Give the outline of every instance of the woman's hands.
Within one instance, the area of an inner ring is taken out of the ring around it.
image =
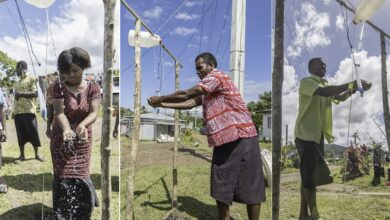
[[[84,144],[88,142],[88,130],[84,125],[80,123],[76,128],[76,133],[79,138],[80,143]]]
[[[88,130],[84,125],[80,124],[80,125],[76,127],[75,131],[74,131],[70,129],[64,131],[63,134],[63,140],[64,142],[73,141],[77,136],[78,138],[80,143],[83,144],[87,143],[88,141]]]
[[[70,129],[68,130],[63,131],[63,141],[66,142],[74,140],[76,137],[77,136],[75,132]]]

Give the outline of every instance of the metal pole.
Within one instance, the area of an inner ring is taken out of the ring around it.
[[[244,93],[244,85],[245,63],[245,41],[246,19],[246,0],[232,0],[232,12],[231,33],[231,37],[230,66],[230,70],[232,77],[233,81],[237,87],[242,97],[243,97]]]
[[[389,107],[388,94],[387,79],[386,56],[385,39],[385,35],[382,31],[380,35],[381,51],[381,71],[382,89],[383,109],[384,119],[385,129],[387,141],[388,149],[390,149],[390,116]]]
[[[141,30],[141,20],[136,18],[135,27],[135,73],[134,110],[133,127],[132,134],[130,160],[129,168],[130,166],[129,174],[127,182],[127,189],[126,212],[127,213],[126,220],[134,220],[134,191],[135,187],[134,183],[136,162],[137,155],[138,151],[139,141],[140,121],[141,101],[141,57],[140,36],[139,34]]]

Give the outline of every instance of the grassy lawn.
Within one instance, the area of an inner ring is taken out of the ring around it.
[[[364,176],[344,183],[342,183],[342,177],[339,173],[341,166],[330,166],[334,177],[334,183],[317,188],[317,199],[320,215],[322,219],[338,219],[342,220],[347,219],[390,219],[390,210],[387,208],[390,207],[390,188],[384,185],[387,179],[381,178],[382,184],[374,188],[370,183],[373,177],[373,172],[369,175]],[[297,219],[299,212],[300,196],[299,191],[300,183],[299,170],[295,169],[295,173],[293,168],[282,172],[281,195],[281,219]]]
[[[210,148],[206,145],[204,136],[197,136],[195,133],[195,140],[190,141],[182,139],[182,143],[179,144],[178,167],[178,198],[180,215],[178,219],[203,219],[211,220],[219,218],[215,202],[210,195],[210,164],[212,148]],[[172,143],[162,144],[141,142],[137,162],[137,166],[135,184],[135,215],[136,219],[163,219],[171,208],[172,176]],[[125,162],[129,156],[130,144],[128,140],[124,141],[122,137],[121,152],[122,167],[121,176],[121,218],[125,219],[126,175],[128,171]],[[234,203],[231,209],[231,216],[235,219],[247,219],[246,208],[244,205]],[[267,201],[262,205],[261,214],[261,219],[271,219],[271,190],[267,187]],[[193,146],[193,141],[199,141],[200,143],[198,147]]]
[[[8,138],[6,143],[3,143],[3,166],[1,170],[1,175],[9,186],[9,190],[7,194],[0,194],[0,219],[41,219],[42,208],[45,216],[50,216],[52,204],[52,193],[51,193],[53,173],[50,153],[49,140],[44,133],[46,126],[45,122],[38,115],[38,125],[42,147],[39,149],[45,160],[44,164],[33,159],[34,155],[32,146],[27,143],[25,152],[27,160],[18,164],[14,164],[13,160],[19,156],[19,152],[14,123],[11,119],[7,121]],[[119,219],[119,149],[117,140],[112,139],[111,143],[112,149],[111,165],[112,185],[112,212],[113,219]],[[100,146],[101,118],[93,125],[93,147],[90,171],[93,182],[101,202],[100,171]],[[101,212],[101,208],[99,207],[94,209],[92,219],[100,219]],[[44,219],[52,219],[48,217]]]

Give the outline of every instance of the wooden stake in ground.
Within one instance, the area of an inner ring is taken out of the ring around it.
[[[134,113],[132,134],[131,141],[130,163],[129,166],[130,169],[127,181],[127,187],[126,210],[126,220],[134,220],[134,192],[135,186],[134,182],[135,174],[136,161],[137,157],[139,142],[140,122],[141,100],[141,51],[140,42],[141,20],[138,18],[136,18],[135,27],[135,34],[134,38],[135,44],[134,46],[135,50],[135,70],[134,103]]]
[[[389,104],[388,97],[387,76],[386,55],[386,50],[385,35],[382,31],[380,34],[381,52],[381,73],[382,87],[382,91],[383,107],[384,117],[385,131],[387,139],[388,149],[390,149],[390,119]]]
[[[284,74],[284,27],[284,0],[276,0],[275,14],[274,51],[272,81],[272,171],[272,220],[279,220],[280,196],[280,169],[281,165],[280,160],[282,140],[282,89]]]
[[[114,46],[113,42],[114,28],[114,22],[115,8],[116,0],[103,0],[104,6],[104,57],[103,92],[104,90],[103,99],[103,117],[102,126],[101,149],[101,176],[102,198],[102,210],[101,219],[106,220],[111,219],[111,183],[110,160],[111,153],[110,140],[111,111],[112,95],[112,82],[113,66]]]
[[[177,164],[178,148],[179,128],[179,110],[175,110],[175,122],[174,127],[175,125],[174,134],[174,139],[173,160],[173,183],[172,200],[172,204],[173,214],[175,215],[176,212],[178,207],[177,196],[178,198],[178,181]],[[178,61],[175,61],[175,90],[178,91],[179,89],[179,65]]]

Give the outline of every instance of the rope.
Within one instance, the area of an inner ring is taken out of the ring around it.
[[[30,38],[25,24],[24,19],[22,15],[19,7],[18,0],[15,0],[15,1],[17,8],[17,9],[21,23],[23,32],[27,46],[29,54],[33,69],[35,76],[37,76],[35,69],[35,68],[31,54],[33,55],[39,67],[41,65],[38,60],[34,52]]]
[[[347,39],[349,46],[354,67],[358,83],[359,91],[361,92],[361,96],[363,94],[361,90],[361,84],[360,80],[358,76],[358,71],[353,48],[350,37],[349,32],[349,28],[347,20],[348,20],[348,15],[346,9],[345,9],[340,5],[343,17],[344,24],[346,29]],[[351,118],[352,112],[352,108],[353,98],[351,93],[351,97],[349,107],[348,127],[347,132],[347,141],[346,146],[348,147],[349,145],[350,131]],[[345,157],[344,170],[343,182],[347,181],[346,180],[346,176],[348,159],[348,155],[346,153]],[[353,74],[351,74],[352,82],[354,79]],[[359,36],[362,36],[362,32],[361,35]],[[360,82],[360,87],[359,85]]]
[[[177,12],[183,7],[188,0],[184,0],[181,5],[180,4],[178,8],[176,8],[176,9],[168,18],[163,25],[162,24],[156,32],[157,33],[164,27]]]

